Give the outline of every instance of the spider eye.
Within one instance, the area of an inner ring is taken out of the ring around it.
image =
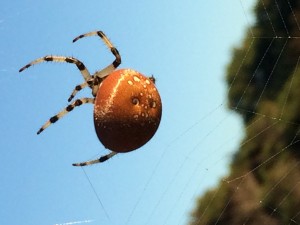
[[[135,97],[132,98],[132,103],[135,105],[139,104],[139,99]]]

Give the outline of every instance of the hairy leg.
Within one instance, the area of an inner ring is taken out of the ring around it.
[[[90,165],[98,163],[101,163],[111,158],[118,153],[115,152],[112,152],[108,154],[103,156],[98,159],[84,162],[71,164],[74,166],[83,166]]]
[[[77,59],[73,57],[58,56],[54,56],[48,55],[49,56],[42,57],[35,60],[29,63],[20,69],[19,72],[21,72],[30,67],[33,65],[44,62],[50,62],[48,61],[58,62],[62,62],[71,63],[75,64],[80,71],[83,77],[86,81],[92,78],[92,77],[87,69],[83,63]]]
[[[74,109],[74,108],[79,106],[83,104],[90,103],[94,104],[94,98],[81,98],[76,100],[65,108],[65,109],[60,112],[54,116],[49,119],[39,130],[37,133],[38,134],[39,134],[52,124],[56,122],[68,113]]]

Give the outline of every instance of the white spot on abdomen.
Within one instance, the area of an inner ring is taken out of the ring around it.
[[[140,79],[136,76],[133,77],[134,81],[139,82],[140,82]]]

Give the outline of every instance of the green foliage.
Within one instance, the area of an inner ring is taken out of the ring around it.
[[[198,200],[198,206],[196,210],[192,214],[193,220],[190,225],[203,224],[214,224],[218,221],[221,220],[222,214],[222,210],[224,209],[226,202],[228,192],[227,188],[224,185],[220,184],[220,188],[218,189],[214,189],[207,191],[207,192],[202,198]]]
[[[294,37],[300,37],[300,0],[258,0],[254,10],[256,22],[249,28],[241,45],[233,49],[231,62],[227,69],[226,79],[228,86],[228,107],[241,115],[244,120],[245,134],[238,150],[233,157],[230,167],[230,172],[226,180],[235,180],[230,182],[221,181],[217,187],[208,191],[198,199],[196,207],[191,216],[191,225],[214,224],[245,224],[249,225],[260,224],[276,225],[283,224],[300,224],[300,218],[294,216],[299,214],[300,204],[300,160],[300,80],[300,39]]]
[[[228,97],[229,101],[229,108],[236,110],[242,115],[246,123],[254,116],[251,112],[256,111],[259,103],[264,100],[276,100],[280,90],[291,74],[298,60],[297,56],[300,50],[297,40],[287,38],[292,34],[299,34],[299,30],[293,26],[297,25],[294,18],[295,13],[291,13],[289,5],[286,1],[282,1],[268,0],[262,5],[260,0],[255,8],[256,22],[248,31],[242,46],[233,50],[232,62],[228,66],[226,79],[229,87]],[[297,1],[290,1],[292,7]],[[265,7],[269,11],[265,12]]]

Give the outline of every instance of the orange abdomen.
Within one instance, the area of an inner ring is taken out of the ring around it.
[[[113,72],[101,83],[95,99],[94,114],[94,122],[97,135],[103,145],[110,150],[117,152],[127,152],[132,151],[142,146],[152,138],[157,130],[160,123],[162,111],[162,105],[159,93],[158,92],[152,79],[146,77],[137,71],[130,69],[121,69]]]

